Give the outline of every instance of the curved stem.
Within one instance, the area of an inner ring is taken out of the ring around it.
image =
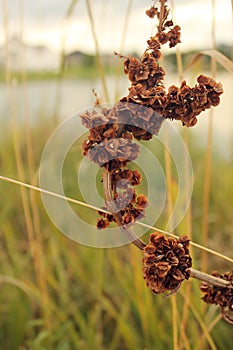
[[[160,11],[159,23],[158,28],[158,32],[161,32],[162,30],[163,23],[164,19],[165,5],[165,0],[161,0]]]
[[[122,232],[129,240],[131,242],[141,250],[143,250],[146,245],[146,243],[137,237],[130,229],[126,229],[122,224],[122,218],[120,212],[116,213],[116,208],[114,202],[113,193],[112,188],[111,175],[106,166],[103,171],[103,182],[105,199],[107,210],[113,214],[116,222]],[[190,267],[191,277],[207,283],[218,287],[229,288],[233,288],[232,283],[221,278],[216,277],[195,269],[191,268]]]
[[[190,268],[191,276],[191,277],[195,278],[199,280],[207,283],[218,287],[229,288],[233,288],[233,287],[232,283],[221,278],[218,278],[214,276],[208,274],[201,271]]]
[[[129,240],[131,242],[141,250],[143,250],[146,245],[146,243],[144,242],[135,235],[130,229],[126,229],[122,224],[122,219],[120,211],[116,213],[116,208],[114,202],[113,194],[112,189],[111,175],[107,168],[104,167],[103,174],[103,183],[104,189],[105,201],[107,208],[114,216],[116,222],[122,232]]]

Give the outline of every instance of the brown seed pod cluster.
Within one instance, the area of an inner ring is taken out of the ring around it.
[[[83,125],[90,130],[88,138],[82,145],[83,155],[103,167],[107,168],[111,175],[111,190],[115,208],[120,214],[122,225],[133,223],[136,218],[144,217],[144,208],[139,208],[137,196],[132,187],[138,184],[139,180],[133,181],[134,176],[125,168],[128,162],[135,160],[139,154],[139,145],[132,140],[150,140],[153,135],[157,135],[165,118],[181,120],[185,126],[194,126],[197,121],[196,116],[202,111],[212,106],[216,106],[220,103],[219,95],[223,92],[221,84],[208,77],[201,75],[197,78],[197,84],[191,89],[184,80],[180,87],[172,86],[166,91],[163,83],[165,72],[158,61],[161,56],[161,46],[168,42],[171,48],[180,42],[180,26],[174,25],[169,16],[169,9],[161,0],[161,9],[152,6],[147,15],[152,18],[156,16],[159,20],[157,33],[147,41],[148,46],[140,59],[133,57],[124,57],[124,71],[131,83],[128,95],[115,103],[112,108],[102,108],[98,98],[95,110],[86,112],[81,115]],[[113,216],[103,217],[97,223],[97,228],[106,228],[111,221],[116,221]],[[124,192],[117,193],[117,186],[124,184]],[[127,204],[122,207],[123,203]]]
[[[127,227],[133,224],[137,220],[141,219],[145,217],[145,210],[149,204],[148,200],[146,196],[142,194],[137,196],[134,190],[128,187],[127,190],[121,193],[116,194],[114,202],[116,213],[120,214],[122,226]],[[109,214],[99,211],[99,214],[103,217],[97,220],[97,229],[107,228],[110,222],[117,222],[115,215]],[[106,207],[102,209],[107,209]]]
[[[201,283],[200,288],[200,290],[205,294],[202,298],[203,301],[208,304],[213,304],[218,305],[222,308],[222,312],[224,317],[229,323],[230,319],[232,324],[233,324],[233,269],[231,272],[227,272],[223,274],[221,274],[217,271],[212,272],[212,276],[217,277],[230,282],[229,288],[225,288],[211,285],[205,282]],[[229,316],[231,313],[231,317]]]
[[[164,1],[164,3],[161,7],[160,9],[157,7],[152,6],[149,10],[146,11],[146,13],[150,18],[154,18],[156,16],[159,21],[158,29],[157,31],[157,35],[158,41],[162,44],[169,42],[169,47],[171,48],[175,46],[179,43],[181,42],[180,39],[180,34],[181,36],[180,29],[181,29],[178,25],[174,25],[172,19],[169,19],[170,10],[169,9],[165,3],[167,1]]]
[[[217,83],[213,79],[202,74],[197,79],[197,84],[193,87],[188,86],[184,80],[179,87],[171,85],[166,92],[164,85],[165,70],[159,64],[162,45],[169,43],[170,48],[180,43],[180,27],[174,24],[169,17],[170,13],[165,0],[159,0],[160,8],[153,6],[145,13],[151,18],[158,17],[157,33],[147,41],[147,47],[140,59],[134,57],[118,55],[120,58],[124,58],[124,71],[128,76],[130,83],[128,95],[122,98],[111,107],[103,107],[95,92],[96,100],[95,109],[82,113],[81,117],[83,125],[90,130],[88,138],[82,145],[83,155],[90,159],[103,169],[103,183],[106,206],[99,213],[100,217],[97,222],[97,229],[107,228],[111,222],[115,222],[121,230],[137,247],[143,251],[143,276],[147,285],[153,293],[158,294],[166,292],[174,293],[178,290],[182,282],[191,276],[209,282],[201,284],[201,289],[205,294],[202,299],[207,303],[220,305],[223,311],[224,318],[229,322],[229,317],[225,311],[233,312],[233,298],[232,294],[233,272],[220,275],[217,271],[213,275],[219,279],[216,286],[216,279],[212,277],[213,286],[209,285],[211,279],[204,279],[203,274],[191,268],[192,262],[189,252],[189,240],[187,236],[181,237],[179,239],[167,238],[162,234],[156,232],[150,235],[150,241],[148,245],[133,234],[129,227],[137,220],[145,216],[145,210],[149,203],[147,198],[144,194],[136,195],[135,186],[139,185],[142,179],[140,173],[136,170],[127,169],[128,162],[133,161],[138,157],[140,150],[137,140],[150,140],[153,135],[157,135],[165,119],[180,120],[186,127],[193,127],[197,122],[197,116],[203,111],[220,103],[220,96],[223,92],[221,83]],[[231,286],[225,287],[221,280],[231,281]]]
[[[158,294],[166,292],[174,292],[179,288],[182,281],[190,277],[190,273],[189,269],[192,265],[192,260],[189,253],[189,240],[187,236],[181,237],[177,240],[171,237],[167,238],[162,234],[158,233],[152,233],[150,236],[150,243],[143,249],[143,276],[147,285],[153,293]]]
[[[135,103],[151,109],[157,112],[162,118],[180,120],[182,124],[189,127],[194,126],[197,122],[197,116],[203,111],[213,106],[217,106],[220,102],[219,96],[223,93],[222,84],[216,82],[211,78],[201,74],[197,79],[197,84],[192,88],[186,84],[186,80],[182,82],[180,88],[173,85],[166,90],[163,83],[165,75],[164,69],[160,66],[158,61],[161,56],[161,46],[169,42],[170,47],[173,47],[180,42],[180,26],[173,26],[173,21],[168,19],[169,11],[165,4],[163,11],[152,6],[150,10],[147,11],[147,15],[152,18],[156,15],[159,19],[159,23],[157,33],[147,41],[148,46],[140,60],[134,57],[125,57],[124,70],[128,77],[131,83],[129,90],[129,94],[121,99],[122,102]],[[142,121],[142,126],[145,126],[145,122]]]
[[[144,195],[137,195],[133,188],[141,183],[142,179],[140,173],[136,170],[130,170],[126,168],[127,163],[136,159],[139,154],[139,145],[133,141],[133,138],[141,138],[148,132],[139,127],[140,117],[143,113],[141,105],[131,109],[129,104],[124,109],[124,104],[119,102],[115,104],[113,108],[104,108],[100,106],[91,112],[87,111],[81,115],[83,125],[90,130],[88,138],[82,145],[83,155],[90,159],[101,167],[107,168],[110,174],[111,184],[111,190],[113,195],[112,206],[113,214],[107,214],[100,211],[101,218],[97,222],[97,228],[102,229],[107,228],[110,222],[115,222],[121,220],[121,226],[127,226],[132,225],[135,221],[145,216],[144,210],[148,205],[148,198]],[[156,126],[160,127],[162,121],[160,116],[157,117],[159,121]],[[151,136],[152,128],[149,128],[148,134]],[[117,221],[115,214],[119,214]],[[153,133],[158,132],[154,128]],[[134,122],[131,121],[134,115]]]

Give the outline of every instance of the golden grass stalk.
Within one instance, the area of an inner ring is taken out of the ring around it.
[[[109,95],[106,82],[106,78],[102,62],[101,57],[99,46],[99,44],[97,36],[94,22],[94,18],[92,12],[90,1],[91,0],[86,0],[86,4],[89,18],[91,27],[91,30],[95,46],[95,50],[97,65],[101,81],[104,95],[106,103],[107,102],[109,102]]]
[[[183,306],[183,310],[180,323],[180,338],[178,348],[181,349],[182,347],[182,343],[184,342],[187,349],[191,348],[190,347],[189,341],[185,331],[187,327],[188,318],[189,310],[189,305],[191,294],[191,285],[189,282],[185,288],[185,292],[187,297],[185,301]],[[182,57],[179,45],[176,48],[176,53],[177,71],[180,83],[184,80],[184,73]],[[185,216],[185,221],[186,229],[191,241],[192,239],[192,208],[190,203]],[[189,130],[185,129],[182,130],[184,142],[188,149],[189,146]],[[185,182],[185,188],[188,189],[190,185],[190,181],[189,176],[185,176],[186,181]],[[187,165],[187,155],[185,152],[184,166],[184,170],[186,173]],[[175,18],[175,13],[174,2],[175,1],[171,0],[171,5],[173,13],[173,17]],[[188,191],[185,192],[188,193]]]
[[[172,182],[172,168],[171,157],[168,150],[169,148],[169,138],[167,129],[165,124],[164,131],[164,136],[165,144],[168,146],[164,148],[165,166],[166,188],[167,186],[167,214],[170,219],[172,214],[173,209],[172,190],[173,185]],[[178,317],[177,300],[177,296],[175,295],[171,297],[172,312],[172,316],[173,338],[173,349],[176,350],[178,349],[178,323],[177,321]]]
[[[183,310],[181,318],[180,326],[181,334],[180,333],[179,349],[183,348],[182,347],[182,343],[185,342],[187,350],[190,346],[189,340],[186,334],[187,325],[188,321],[189,309],[189,302],[191,295],[192,286],[189,282],[185,287],[186,298],[183,305]],[[178,72],[180,83],[184,80],[184,73],[182,55],[179,46],[177,46],[176,49],[177,73]],[[191,203],[190,203],[184,218],[186,229],[191,241],[192,239],[192,207]],[[183,140],[188,150],[189,148],[189,131],[187,128],[183,128],[182,130]],[[190,187],[190,178],[187,174],[185,177],[185,184],[186,192],[187,194]],[[184,157],[184,172],[187,172],[187,164],[188,160],[187,157],[187,153],[185,153]],[[173,0],[172,2],[174,12]]]
[[[208,343],[210,349],[213,350],[218,350],[211,336],[205,323],[201,317],[196,309],[190,301],[190,297],[189,300],[186,295],[182,290],[181,293],[181,294],[185,301],[186,299],[189,306],[189,307],[197,321],[200,326],[202,331],[205,336]]]
[[[28,189],[42,193],[56,197],[81,206],[89,208],[96,211],[101,211],[106,213],[111,214],[111,212],[105,210],[83,202],[69,197],[63,196],[59,194],[28,184],[11,178],[0,175],[0,180],[18,185],[18,186],[28,188]],[[209,253],[227,261],[231,263],[233,263],[233,259],[227,256],[209,248],[203,246],[193,241],[190,241],[190,245],[191,245],[196,248],[202,250],[204,250]],[[140,225],[151,230],[157,231],[158,233],[162,233],[177,239],[179,238],[179,236],[167,231],[159,229],[153,226],[138,221],[137,220],[135,224]]]
[[[58,116],[60,105],[61,98],[60,97],[60,92],[61,84],[63,77],[65,69],[65,53],[66,35],[66,31],[68,22],[73,12],[78,1],[79,0],[71,0],[64,17],[62,31],[61,36],[60,51],[59,60],[60,58],[59,66],[58,77],[56,85],[55,101],[54,112],[54,125],[57,125],[58,120]]]
[[[20,187],[21,196],[22,200],[24,215],[29,243],[30,250],[37,282],[42,294],[43,306],[43,310],[47,327],[50,328],[50,324],[47,306],[48,302],[48,294],[46,284],[45,275],[43,272],[43,266],[41,257],[42,247],[40,238],[39,219],[34,193],[30,199],[24,187]],[[25,172],[24,170],[25,166],[20,146],[20,136],[17,129],[17,113],[14,99],[12,95],[13,89],[12,80],[13,82],[13,77],[9,60],[9,39],[8,10],[7,5],[5,0],[3,0],[2,5],[3,11],[5,38],[5,53],[6,61],[5,78],[7,87],[8,97],[10,108],[12,138],[16,162],[17,173],[20,180],[25,181]],[[28,168],[30,177],[33,177],[33,157],[32,142],[30,132],[29,112],[28,108],[27,87],[26,75],[23,52],[21,52],[22,56],[21,67],[21,71],[23,83],[23,93],[26,107],[26,135],[27,157]],[[20,3],[21,7],[20,24],[21,24],[20,33],[21,42],[22,44],[23,19],[22,2]]]
[[[229,72],[232,73],[233,73],[233,61],[228,58],[216,49],[211,49],[213,50],[205,50],[198,53],[191,57],[191,58],[186,66],[185,71],[187,71],[194,65],[199,61],[201,60],[203,56],[207,56],[211,57],[211,59],[218,63]]]
[[[132,0],[128,0],[128,3],[123,25],[122,30],[122,34],[121,38],[120,49],[119,50],[120,54],[124,55],[125,42],[128,28],[129,20],[130,15],[132,6]],[[115,99],[116,101],[119,97],[119,85],[122,67],[121,60],[118,60],[117,67],[116,79],[115,88]]]
[[[219,315],[215,317],[215,319],[211,322],[207,328],[208,333],[210,333],[213,329],[219,322],[220,321],[222,320],[222,316],[220,313]],[[206,338],[206,334],[204,331],[198,342],[196,346],[196,350],[202,349],[203,347],[204,342]]]
[[[205,174],[204,178],[203,201],[203,207],[202,230],[202,241],[203,245],[208,246],[208,228],[209,206],[209,200],[211,181],[211,176],[212,154],[212,146],[213,142],[212,138],[213,134],[213,119],[214,113],[213,109],[210,109],[208,121],[208,127],[207,146],[205,160]],[[215,0],[212,0],[212,24],[211,28],[212,38],[212,47],[214,51],[216,48],[216,37],[215,24],[216,20],[215,15],[215,9],[216,5]],[[201,267],[202,271],[208,271],[208,258],[206,252],[202,251]],[[216,76],[216,64],[215,60],[211,57],[211,72],[214,79]]]
[[[5,35],[5,54],[6,60],[5,73],[5,77],[7,88],[7,93],[9,102],[11,119],[12,137],[15,156],[16,161],[17,173],[19,179],[25,182],[25,177],[24,166],[23,164],[19,141],[19,137],[16,124],[16,115],[17,115],[16,111],[15,104],[12,94],[12,78],[13,80],[9,59],[9,38],[8,31],[9,33],[8,24],[8,12],[7,5],[5,0],[3,0],[2,4]],[[32,257],[36,258],[35,257],[35,252],[33,248],[35,239],[34,236],[33,228],[28,197],[24,187],[21,185],[20,189],[23,206],[24,213],[29,241]]]

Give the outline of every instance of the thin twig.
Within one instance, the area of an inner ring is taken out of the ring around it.
[[[115,207],[113,195],[112,190],[111,175],[107,168],[105,167],[103,171],[103,182],[105,198],[106,205],[108,210],[113,214],[117,224],[124,235],[136,246],[141,250],[143,250],[146,245],[147,244],[140,239],[129,229],[125,228],[126,227],[122,225],[122,219],[121,214],[120,212],[116,212],[116,207]]]
[[[20,186],[25,187],[38,192],[62,199],[75,204],[92,209],[96,211],[100,211],[109,214],[110,212],[103,209],[101,209],[93,205],[88,204],[84,202],[68,197],[62,195],[54,192],[37,187],[23,182],[6,177],[2,176],[0,176],[0,179],[4,181],[16,184]]]
[[[208,274],[198,270],[191,268],[190,267],[191,277],[195,278],[199,280],[215,286],[220,287],[227,288],[233,288],[233,286],[231,282]]]
[[[96,33],[94,22],[94,18],[92,12],[90,1],[91,0],[86,0],[86,3],[88,14],[90,21],[92,34],[95,45],[95,49],[97,64],[99,72],[103,90],[106,102],[109,102],[109,96],[107,86],[104,69],[102,61],[100,52],[98,39]]]
[[[81,201],[68,197],[59,194],[52,191],[46,190],[39,187],[33,186],[31,185],[14,179],[0,175],[0,180],[11,183],[42,193],[55,197],[59,198],[78,205],[89,208],[96,211],[100,211],[107,214],[111,214],[113,213],[109,211]],[[225,260],[231,263],[233,263],[233,259],[222,254],[209,248],[203,246],[199,244],[192,241],[190,241],[190,245],[199,249],[207,251],[207,252]],[[162,230],[150,225],[137,221],[134,223],[142,226],[148,229],[156,231],[172,237],[177,239],[180,238],[176,235],[166,231]]]
[[[212,171],[212,160],[213,138],[213,131],[214,123],[213,125],[214,110],[210,108],[208,121],[207,142],[207,146],[205,158],[205,168],[203,190],[203,207],[202,230],[202,241],[204,245],[208,245],[209,233],[209,218],[210,196],[211,181]],[[211,27],[212,37],[212,49],[215,50],[216,48],[216,42],[215,19],[215,0],[212,0],[212,23]],[[207,257],[206,252],[202,251],[201,264],[203,272],[208,270],[208,261]],[[216,70],[217,68],[216,63],[212,57],[211,59],[211,72],[214,79],[216,76]]]
[[[164,19],[165,5],[165,0],[160,0],[161,3],[160,8],[160,15],[159,19],[158,32],[161,32],[162,30],[163,23]]]
[[[113,201],[112,195],[110,174],[106,168],[104,168],[103,177],[103,182],[105,190],[105,196],[106,204],[109,210],[105,210],[88,204],[68,197],[63,196],[59,194],[34,186],[6,177],[0,175],[0,180],[16,184],[42,193],[66,200],[73,203],[87,207],[96,211],[101,211],[105,213],[115,215],[116,222],[124,235],[129,238],[130,241],[142,251],[147,244],[140,239],[129,229],[127,229],[122,225],[120,213],[114,214],[116,210],[110,205],[114,206]],[[217,286],[224,287],[232,288],[233,287],[230,282],[207,274],[197,270],[190,268],[191,276],[195,278]],[[136,223],[148,228],[155,230],[162,233],[170,235],[175,238],[179,238],[173,234],[160,230],[148,225],[138,222]],[[233,260],[224,256],[220,256],[224,259],[233,262]],[[208,251],[216,255],[216,252],[212,251],[208,249]],[[197,245],[202,249],[207,249],[207,248]],[[189,243],[194,245],[193,241]]]

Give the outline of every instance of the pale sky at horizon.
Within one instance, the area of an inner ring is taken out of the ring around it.
[[[8,12],[8,32],[10,37],[19,35],[21,26],[19,17],[23,17],[23,37],[25,42],[31,45],[46,45],[55,51],[59,51],[61,44],[61,39],[64,26],[64,15],[71,1],[64,0],[40,0],[34,1],[26,0],[22,1],[10,0],[5,0]],[[212,0],[174,0],[175,10],[175,22],[181,26],[182,31],[182,43],[180,47],[182,51],[193,49],[207,49],[212,47],[211,34]],[[110,53],[120,50],[124,21],[127,9],[128,0],[118,0],[114,2],[107,0],[96,0],[91,1],[97,35],[99,42],[101,53]],[[143,0],[132,0],[132,3],[125,40],[125,47],[124,52],[143,51],[147,39],[153,32],[155,21],[148,18],[145,14],[145,9],[149,8],[152,2]],[[85,0],[78,0],[74,11],[66,28],[66,51],[78,50],[90,53],[94,53],[94,43],[91,31],[90,23],[85,3]],[[232,45],[233,41],[233,34],[231,0],[215,0],[216,4],[215,19],[216,17],[216,39],[217,43]],[[3,14],[1,18],[0,44],[4,44],[4,35]],[[20,2],[24,5],[20,7]]]

